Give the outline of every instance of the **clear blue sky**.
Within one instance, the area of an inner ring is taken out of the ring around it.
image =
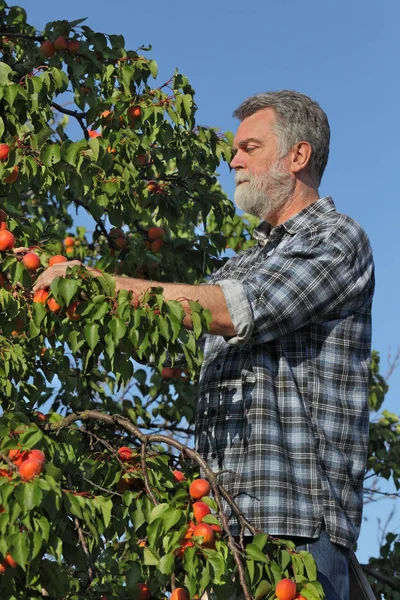
[[[70,0],[66,2],[20,0],[17,4],[27,9],[29,22],[40,30],[47,21],[88,17],[87,25],[100,32],[124,34],[127,48],[135,49],[141,45],[153,44],[151,55],[159,64],[159,83],[166,81],[177,67],[188,77],[196,92],[199,123],[235,132],[237,123],[231,116],[234,109],[247,97],[257,92],[281,89],[294,89],[309,95],[319,102],[328,115],[332,132],[330,160],[320,189],[321,195],[332,195],[338,209],[354,218],[363,225],[370,237],[375,256],[377,285],[373,313],[373,347],[381,352],[383,374],[387,372],[389,350],[395,353],[400,342],[399,289],[400,255],[397,245],[400,216],[398,182],[399,173],[400,107],[400,4],[398,0],[253,0],[249,2],[219,0],[195,2],[188,0],[139,2],[132,0]],[[366,509],[358,556],[363,561],[376,550],[377,516],[384,521],[393,505],[390,501],[383,501]],[[400,369],[392,375],[386,408],[399,413]],[[233,178],[225,166],[220,172],[222,184],[229,197],[233,198]],[[389,530],[400,532],[400,514],[396,513]]]

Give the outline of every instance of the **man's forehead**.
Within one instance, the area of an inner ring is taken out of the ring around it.
[[[261,143],[265,142],[267,137],[274,132],[272,127],[275,121],[275,116],[272,109],[266,108],[268,109],[262,109],[245,118],[239,125],[234,140],[234,148],[241,148],[251,142]]]

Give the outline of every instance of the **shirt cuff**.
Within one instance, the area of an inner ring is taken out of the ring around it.
[[[221,288],[224,295],[230,316],[236,332],[236,336],[224,338],[227,343],[233,345],[243,345],[248,342],[253,332],[254,324],[253,312],[242,283],[236,280],[225,279],[215,283]]]

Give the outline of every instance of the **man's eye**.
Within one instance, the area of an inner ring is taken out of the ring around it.
[[[257,148],[254,146],[247,146],[245,149],[245,150],[247,153],[251,152]]]

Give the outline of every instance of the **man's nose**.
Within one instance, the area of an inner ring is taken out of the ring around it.
[[[235,154],[233,158],[230,163],[230,168],[236,170],[243,168],[244,168],[243,153],[240,149]]]

